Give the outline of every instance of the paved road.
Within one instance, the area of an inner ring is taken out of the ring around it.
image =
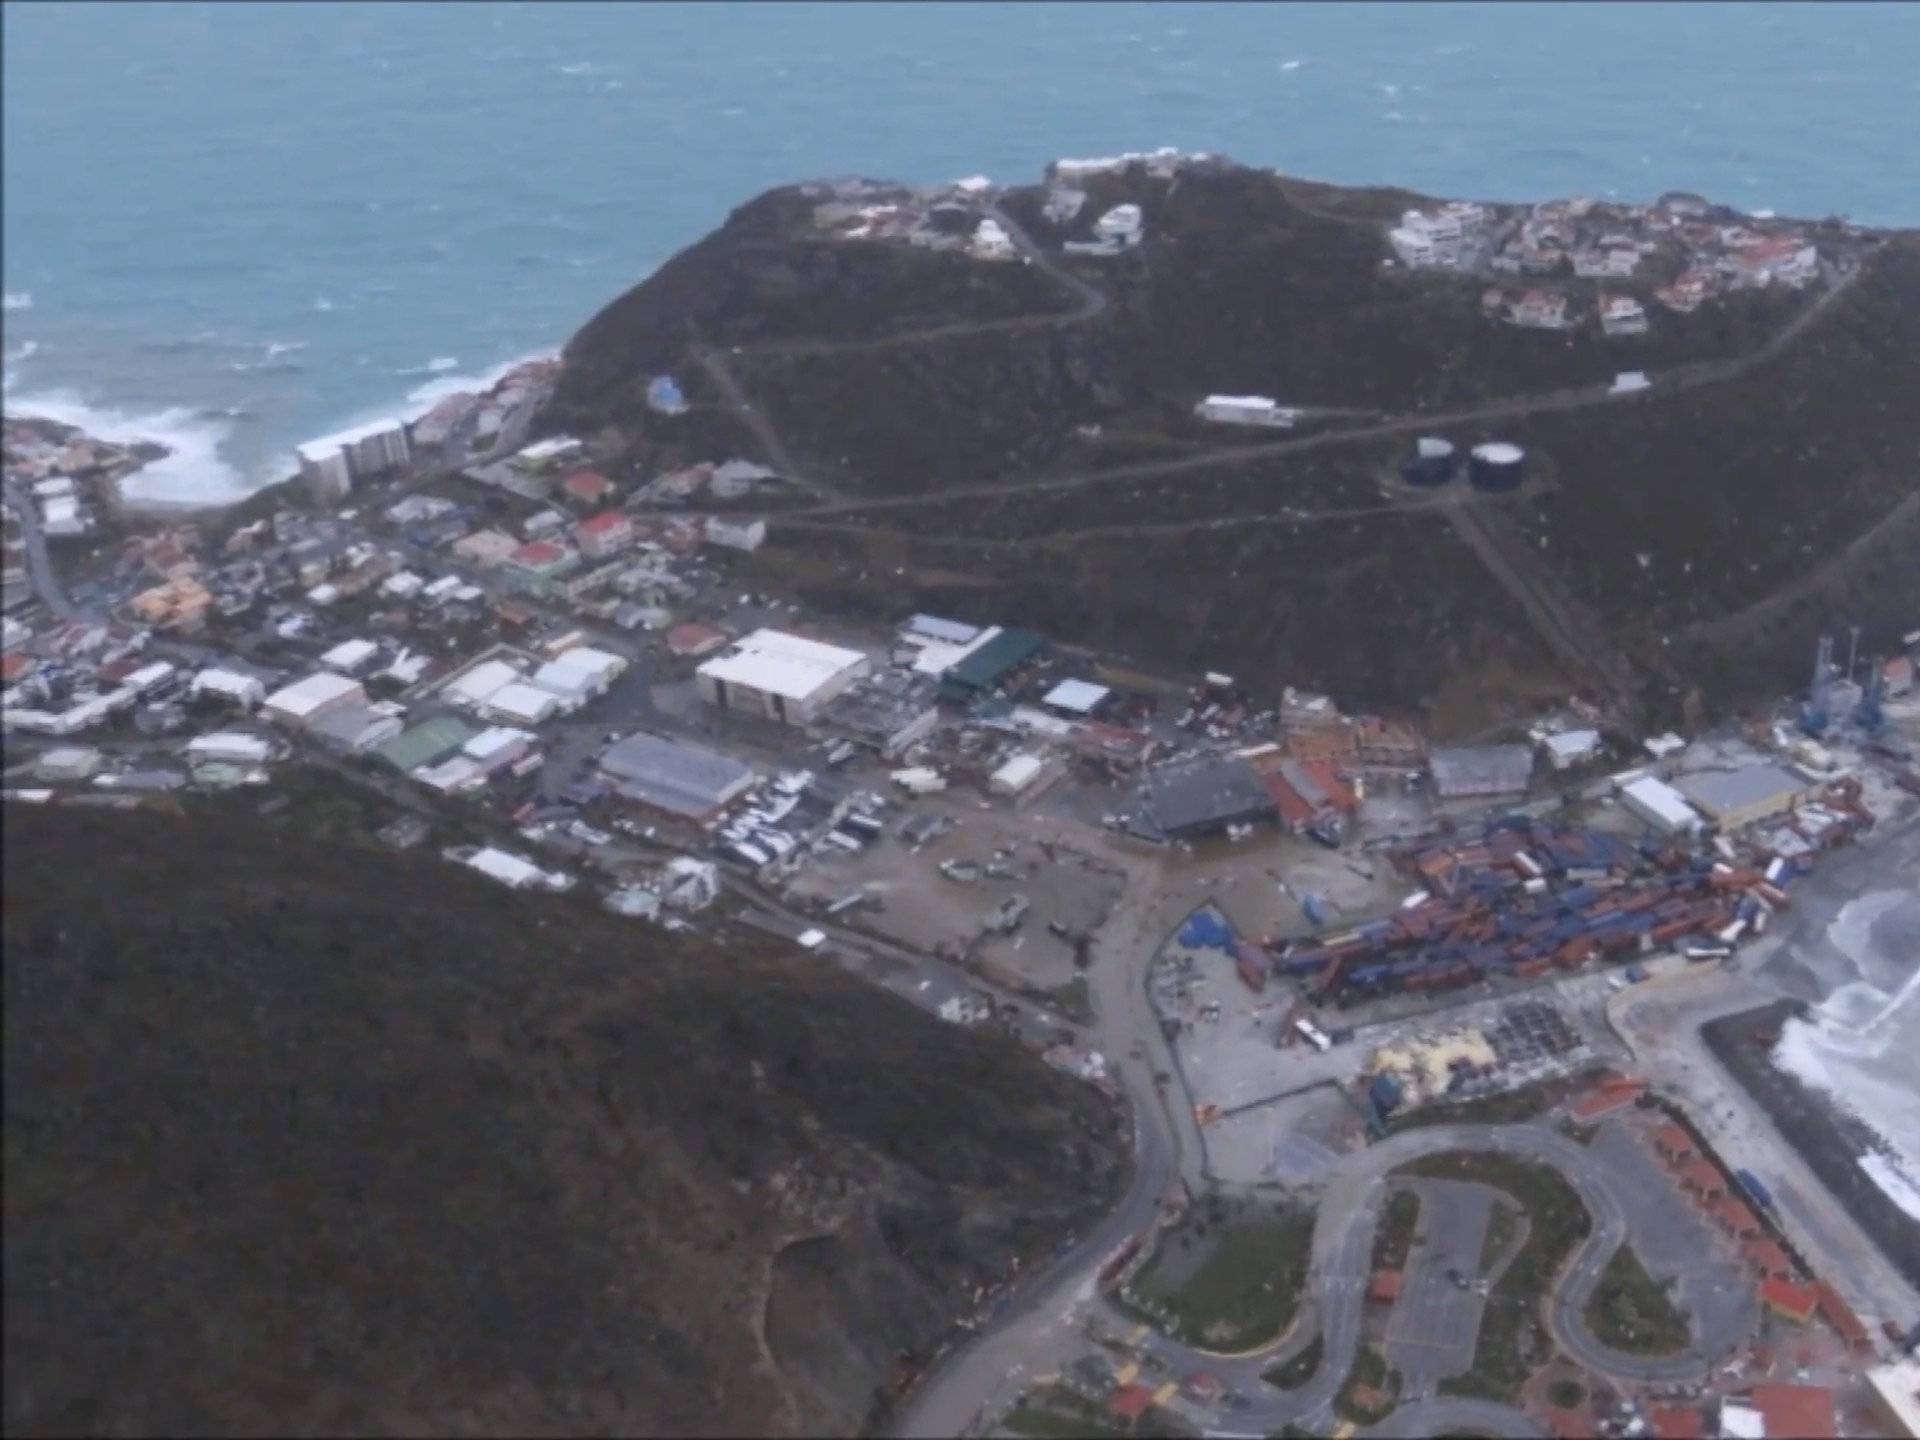
[[[62,620],[71,621],[95,618],[94,613],[75,604],[68,595],[50,558],[37,512],[26,489],[15,481],[5,481],[5,501],[14,512],[22,531],[30,582],[35,592],[51,612]]]
[[[1414,1400],[1435,1394],[1439,1381],[1465,1373],[1471,1368],[1486,1298],[1454,1277],[1471,1281],[1481,1273],[1481,1255],[1496,1193],[1482,1184],[1425,1178],[1411,1185],[1421,1202],[1417,1232],[1421,1238],[1411,1249],[1385,1338],[1385,1353],[1389,1366],[1401,1374],[1404,1394]]]
[[[913,494],[848,501],[799,512],[782,523],[797,524],[804,518],[899,509],[957,499],[1092,489],[1124,482],[1246,464],[1273,457],[1303,453],[1446,426],[1592,408],[1642,400],[1642,392],[1616,393],[1608,382],[1547,392],[1538,392],[1444,410],[1406,413],[1363,426],[1254,444],[1219,448],[1179,458],[1143,461],[1094,471],[1038,478],[1001,479]],[[1744,356],[1677,369],[1659,377],[1651,394],[1662,398],[1734,378],[1779,354],[1855,285],[1864,266],[1844,275],[1769,341]]]
[[[1688,1110],[1714,1149],[1729,1165],[1753,1169],[1781,1201],[1777,1216],[1789,1240],[1870,1325],[1886,1318],[1907,1325],[1920,1310],[1920,1294],[1820,1179],[1773,1118],[1704,1044],[1699,1028],[1712,1020],[1758,1007],[1784,994],[1810,1000],[1819,998],[1824,988],[1800,953],[1818,953],[1830,924],[1846,904],[1871,891],[1911,886],[1920,868],[1920,813],[1899,821],[1882,823],[1868,842],[1825,857],[1818,868],[1791,888],[1792,909],[1780,913],[1765,940],[1746,947],[1736,966],[1693,968],[1656,983],[1629,987],[1609,1003],[1610,1018],[1640,1065],[1655,1068]]]
[[[1370,1440],[1412,1440],[1444,1433],[1510,1437],[1517,1440],[1545,1440],[1548,1432],[1521,1411],[1491,1402],[1466,1398],[1440,1397],[1403,1405],[1381,1423],[1362,1432]]]

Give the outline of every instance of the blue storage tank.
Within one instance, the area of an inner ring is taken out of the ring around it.
[[[1442,438],[1426,436],[1416,440],[1412,454],[1403,467],[1403,476],[1408,484],[1420,488],[1431,488],[1446,484],[1454,478],[1458,463],[1456,449],[1452,443]]]
[[[1469,477],[1475,488],[1492,493],[1507,493],[1518,489],[1524,477],[1524,452],[1520,447],[1504,442],[1492,442],[1475,447],[1471,452],[1468,464]]]

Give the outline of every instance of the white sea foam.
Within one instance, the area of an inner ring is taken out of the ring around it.
[[[1911,948],[1912,927],[1920,902],[1910,890],[1876,891],[1847,902],[1829,926],[1822,949],[1840,957],[1833,980],[1850,970],[1857,978],[1837,984],[1807,1020],[1789,1020],[1772,1055],[1777,1066],[1819,1090],[1874,1131],[1886,1145],[1883,1153],[1861,1157],[1862,1170],[1904,1210],[1920,1199],[1920,1107],[1913,1102],[1920,1076],[1920,967]]]
[[[336,302],[327,296],[317,296],[313,301],[314,310],[320,312],[330,312],[337,308]]]
[[[18,349],[4,355],[4,369],[0,371],[0,392],[10,393],[18,379],[18,365],[36,354],[40,347],[38,342],[30,340],[21,343]]]
[[[1303,59],[1291,59],[1281,63],[1279,69],[1283,72],[1291,72],[1299,69],[1307,62]]]
[[[479,376],[459,376],[443,373],[452,366],[435,363],[432,367],[441,377],[425,382],[408,393],[406,398],[410,405],[419,407],[421,412],[448,396],[461,393],[482,393],[490,390],[515,368],[530,361],[554,358],[555,351],[540,351],[498,364]]]
[[[29,292],[15,292],[9,291],[4,293],[4,310],[10,311],[31,309],[33,305],[33,295]]]
[[[51,391],[47,393],[7,397],[11,414],[37,416],[75,427],[92,436],[118,445],[147,441],[167,447],[168,454],[130,474],[121,484],[128,499],[214,505],[229,503],[244,496],[251,489],[218,451],[231,426],[186,407],[172,407],[143,416],[91,405],[70,391]]]
[[[1874,1182],[1902,1211],[1915,1220],[1920,1220],[1920,1185],[1904,1170],[1887,1156],[1875,1153],[1861,1158],[1858,1162],[1861,1168]]]
[[[269,341],[265,348],[265,354],[269,359],[284,354],[294,353],[307,349],[308,341]]]

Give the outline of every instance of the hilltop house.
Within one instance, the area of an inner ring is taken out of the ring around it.
[[[1558,292],[1535,289],[1527,292],[1509,307],[1508,316],[1510,323],[1527,328],[1561,329],[1567,326],[1567,298]]]
[[[1645,335],[1649,328],[1648,318],[1643,306],[1636,300],[1627,296],[1602,296],[1599,307],[1600,321],[1604,333],[1612,337]]]

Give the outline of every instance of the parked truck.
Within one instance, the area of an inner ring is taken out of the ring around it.
[[[1734,1172],[1736,1180],[1752,1202],[1764,1210],[1771,1211],[1775,1205],[1768,1189],[1761,1180],[1748,1169],[1740,1168]]]

